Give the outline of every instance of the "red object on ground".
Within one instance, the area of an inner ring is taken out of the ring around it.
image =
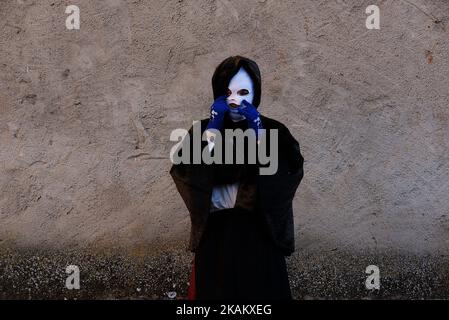
[[[195,300],[196,298],[196,294],[195,275],[195,257],[192,262],[192,269],[191,273],[190,282],[188,290],[188,295],[187,299],[190,300]]]

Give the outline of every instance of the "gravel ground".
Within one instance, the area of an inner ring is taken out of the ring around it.
[[[181,299],[186,297],[190,270],[191,253],[181,250],[172,249],[164,253],[137,257],[125,254],[118,255],[91,253],[86,251],[66,252],[20,251],[2,250],[0,257],[0,299]],[[386,256],[373,254],[353,255],[332,251],[319,256],[296,253],[287,259],[292,292],[295,299],[430,299],[449,298],[447,289],[449,281],[447,257]],[[372,264],[377,265],[380,270],[380,289],[372,291],[365,289],[365,267]],[[80,290],[70,290],[65,287],[65,280],[70,275],[65,273],[67,265],[77,265],[80,270]]]

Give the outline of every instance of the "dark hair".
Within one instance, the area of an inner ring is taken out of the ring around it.
[[[212,79],[212,83],[214,99],[218,98],[219,96],[226,95],[229,83],[232,78],[240,69],[242,67],[247,71],[253,82],[254,88],[254,98],[252,103],[256,108],[260,104],[261,94],[261,76],[259,68],[257,64],[252,60],[248,58],[236,55],[229,57],[220,63],[217,67],[213,75]]]

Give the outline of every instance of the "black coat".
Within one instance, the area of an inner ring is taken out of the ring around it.
[[[262,122],[265,129],[278,129],[279,152],[278,169],[274,175],[257,175],[256,182],[256,209],[262,213],[272,239],[278,248],[286,255],[290,255],[295,249],[292,201],[296,191],[303,177],[303,164],[304,160],[301,154],[299,144],[284,124],[261,115]],[[211,197],[213,186],[213,165],[201,164],[174,164],[170,171],[173,180],[190,213],[191,221],[191,228],[189,248],[193,253],[197,249],[206,225],[210,210]],[[201,134],[205,129],[209,119],[203,119],[201,123]],[[207,141],[202,141],[201,151],[207,145]],[[192,137],[192,127],[189,132]]]

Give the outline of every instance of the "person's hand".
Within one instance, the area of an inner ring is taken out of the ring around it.
[[[229,110],[229,106],[227,104],[226,100],[226,96],[220,96],[215,100],[211,106],[209,124],[208,122],[207,129],[214,129],[218,130],[222,129],[225,115]]]
[[[254,130],[255,132],[256,138],[258,138],[260,133],[259,130],[264,128],[263,127],[262,122],[260,118],[260,115],[256,108],[250,103],[245,100],[242,100],[241,106],[238,108],[238,112],[246,118],[248,122],[248,127]]]

